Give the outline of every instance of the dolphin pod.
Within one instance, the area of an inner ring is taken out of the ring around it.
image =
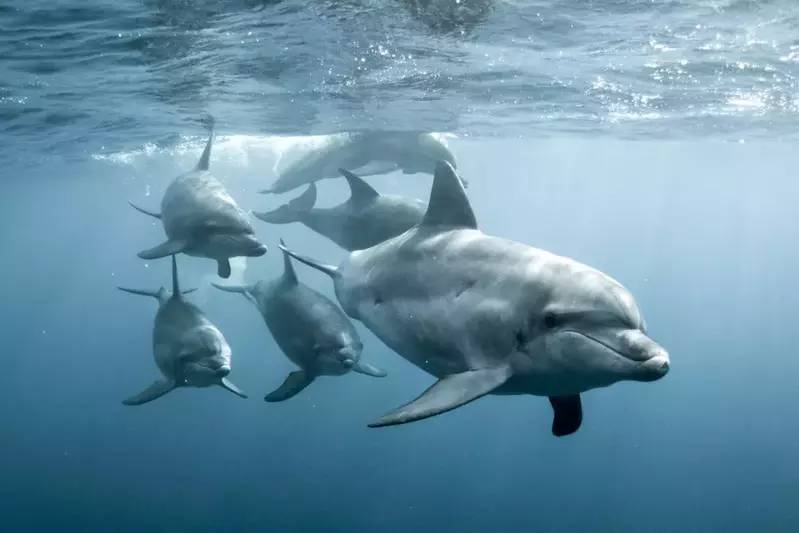
[[[331,208],[314,208],[317,190],[315,183],[311,183],[303,194],[288,203],[270,212],[253,212],[255,217],[265,222],[273,224],[283,224],[299,222],[315,232],[329,239],[345,250],[350,251],[369,248],[404,232],[417,224],[422,220],[426,207],[425,203],[417,199],[379,194],[375,189],[353,173],[344,169],[338,170],[346,180],[350,189],[350,197],[346,202]]]
[[[331,276],[336,295],[346,314],[359,321],[396,353],[438,380],[415,399],[368,425],[378,427],[409,423],[445,413],[488,394],[548,396],[553,412],[552,434],[562,436],[577,432],[582,422],[581,393],[625,380],[648,382],[662,378],[670,370],[668,353],[646,335],[643,319],[631,294],[615,280],[585,264],[516,242],[486,235],[478,230],[474,213],[454,168],[446,162],[437,163],[428,208],[421,223],[406,232],[366,250],[351,252],[338,267],[324,264],[279,246],[298,260]]]
[[[263,398],[268,402],[282,402],[301,392],[320,376],[340,376],[352,371],[375,377],[386,377],[386,372],[361,360],[363,345],[350,318],[361,323],[388,348],[437,380],[425,392],[367,425],[374,428],[411,423],[446,413],[487,395],[527,395],[548,397],[552,410],[551,434],[560,437],[576,433],[583,423],[583,393],[624,381],[652,382],[663,378],[671,370],[669,352],[649,337],[643,316],[630,292],[612,277],[575,260],[481,232],[453,158],[418,136],[370,133],[344,137],[312,154],[281,175],[268,192],[283,192],[308,184],[305,193],[273,211],[253,214],[269,224],[300,223],[331,240],[349,253],[336,267],[291,250],[279,239],[284,269],[280,276],[250,285],[212,285],[222,291],[243,294],[258,310],[278,347],[299,369],[289,373],[280,386]],[[173,289],[152,292],[118,287],[126,292],[154,297],[160,302],[153,330],[153,354],[163,378],[122,403],[135,406],[152,401],[178,387],[220,386],[244,398],[248,397],[229,381],[231,350],[221,332],[184,296],[193,290],[179,290],[176,253],[217,260],[219,277],[230,277],[229,257],[265,255],[267,247],[258,240],[244,213],[209,171],[213,125],[203,154],[193,170],[175,178],[165,192],[160,213],[135,208],[162,221],[168,241],[137,255],[146,259],[172,256]],[[316,208],[316,181],[330,178],[332,161],[372,172],[383,163],[407,173],[421,171],[434,174],[429,202],[381,194],[343,165],[334,170],[349,183],[350,199],[333,208]],[[298,281],[291,258],[329,275],[338,304]],[[419,155],[409,155],[415,142]]]
[[[231,349],[221,332],[203,313],[198,307],[185,299],[184,295],[196,289],[181,291],[179,285],[176,258],[172,254],[172,293],[162,287],[157,291],[150,291],[118,287],[121,291],[155,298],[159,304],[153,328],[152,344],[155,363],[165,379],[156,381],[140,393],[123,401],[124,405],[140,405],[154,400],[179,387],[206,387],[218,385],[243,398],[248,397],[226,378],[231,370]]]
[[[341,376],[351,371],[375,377],[385,377],[385,372],[361,360],[362,343],[356,330],[346,315],[330,299],[299,282],[288,254],[284,252],[284,270],[282,276],[270,281],[260,281],[250,286],[227,286],[211,283],[215,287],[224,291],[241,293],[258,309],[269,331],[282,351],[300,370],[291,372],[280,387],[265,397],[266,402],[279,402],[291,398],[308,386],[319,376]]]
[[[160,213],[147,210],[130,203],[134,208],[143,213],[161,220],[167,237],[166,241],[152,248],[140,252],[138,256],[143,259],[157,259],[181,252],[191,256],[213,259],[218,263],[217,274],[223,278],[229,278],[231,274],[230,257],[258,257],[264,255],[268,249],[256,237],[246,214],[237,204],[222,185],[210,172],[210,157],[214,136],[214,127],[212,122],[207,143],[199,161],[193,170],[176,177],[167,188],[162,199]]]

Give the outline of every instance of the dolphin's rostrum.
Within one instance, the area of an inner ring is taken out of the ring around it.
[[[204,315],[200,309],[182,296],[197,289],[180,290],[175,255],[172,255],[172,293],[162,287],[157,291],[150,291],[118,287],[128,293],[152,297],[158,300],[159,305],[154,324],[152,341],[155,363],[165,379],[156,381],[142,392],[123,401],[124,405],[138,405],[152,401],[178,387],[208,387],[216,384],[243,398],[248,397],[226,378],[231,370],[231,349],[219,329]]]
[[[290,373],[279,388],[265,396],[266,402],[279,402],[291,398],[308,386],[319,376],[339,376],[352,371],[375,377],[384,377],[387,373],[361,360],[362,343],[356,330],[348,318],[338,306],[328,298],[299,282],[288,254],[284,253],[284,270],[282,276],[268,281],[259,281],[253,285],[227,286],[211,283],[215,287],[224,291],[241,293],[257,308],[275,341],[283,352],[300,369]]]
[[[508,395],[528,394],[548,397],[554,411],[552,433],[558,437],[576,432],[582,423],[581,393],[625,380],[645,382],[658,380],[669,372],[669,357],[666,351],[647,336],[643,318],[631,294],[614,279],[577,261],[512,241],[486,235],[477,229],[476,219],[456,171],[448,162],[437,162],[428,208],[420,225],[371,248],[350,253],[338,267],[326,265],[286,249],[294,258],[331,276],[337,297],[347,315],[360,321],[396,353],[439,380],[412,402],[392,411],[368,426],[377,427],[413,422],[455,409],[487,394]]]

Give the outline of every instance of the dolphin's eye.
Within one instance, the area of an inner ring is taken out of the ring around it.
[[[523,332],[524,331],[519,330],[516,334],[515,339],[517,347],[517,350],[524,346],[525,345],[527,341],[526,337]]]
[[[544,315],[543,321],[546,328],[549,329],[556,327],[557,323],[557,318],[555,314],[551,312],[549,312]]]

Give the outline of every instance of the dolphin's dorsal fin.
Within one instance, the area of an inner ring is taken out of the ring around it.
[[[181,294],[179,286],[178,271],[177,272],[176,256],[174,253],[171,257],[172,263],[172,298],[180,298]]]
[[[292,264],[291,257],[285,248],[281,248],[283,253],[284,265],[284,271],[282,277],[282,281],[287,284],[296,285],[298,282],[297,276]],[[282,238],[278,241],[282,247],[286,246]]]
[[[380,195],[378,192],[362,179],[353,173],[340,167],[338,170],[347,181],[351,191],[351,195],[349,201],[354,204],[364,204],[369,202]]]
[[[444,226],[477,229],[476,219],[461,181],[455,170],[448,162],[438,161],[435,167],[434,178],[427,210],[420,226]]]
[[[209,133],[209,137],[203,152],[194,170],[197,171],[208,171],[210,167],[210,158],[215,132],[215,126],[213,117],[210,117]]]

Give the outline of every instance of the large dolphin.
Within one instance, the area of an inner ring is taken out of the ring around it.
[[[615,280],[584,264],[527,245],[483,234],[477,227],[475,216],[454,169],[446,162],[437,163],[429,204],[423,223],[401,235],[369,249],[350,253],[338,267],[325,265],[290,251],[292,256],[332,277],[336,295],[347,315],[360,321],[396,353],[438,379],[436,383],[413,401],[398,408],[368,426],[377,427],[408,423],[449,411],[488,394],[512,395],[527,394],[549,397],[554,413],[552,433],[559,437],[577,432],[582,422],[581,393],[621,381],[652,382],[668,374],[669,357],[666,351],[647,336],[643,318],[631,294]]]
[[[337,177],[341,168],[347,168],[363,176],[385,174],[400,170],[406,174],[429,173],[437,160],[444,160],[456,167],[455,157],[447,147],[435,136],[429,133],[393,131],[371,131],[367,132],[352,132],[330,135],[320,148],[310,151],[286,167],[271,186],[258,192],[265,194],[274,194],[287,192],[309,183]]]
[[[249,286],[224,286],[212,282],[213,286],[224,291],[241,293],[259,310],[267,327],[280,348],[289,359],[301,369],[290,373],[279,388],[264,397],[266,402],[279,402],[291,398],[308,386],[319,376],[340,376],[352,371],[375,377],[385,377],[385,372],[361,360],[362,343],[356,330],[345,314],[330,299],[299,282],[289,256],[284,251],[284,271],[281,277],[268,281],[261,281]]]
[[[413,198],[380,194],[363,180],[351,172],[344,169],[338,169],[347,181],[351,192],[350,198],[346,202],[331,208],[314,208],[316,197],[316,185],[312,182],[303,194],[288,203],[270,212],[253,212],[254,216],[266,222],[274,224],[283,224],[298,222],[329,239],[347,251],[365,249],[403,233],[421,221],[426,209],[426,203]]]
[[[191,256],[215,259],[218,264],[217,274],[223,278],[229,278],[231,274],[230,257],[258,257],[266,254],[267,248],[256,236],[247,215],[237,204],[222,185],[209,171],[209,164],[214,132],[212,123],[208,141],[201,157],[194,169],[175,178],[167,188],[161,202],[161,213],[153,212],[131,204],[136,210],[161,220],[167,237],[165,242],[138,254],[141,259],[155,259],[182,252]]]
[[[154,358],[158,368],[165,379],[156,381],[140,393],[123,401],[124,405],[138,405],[152,401],[178,387],[197,387],[201,388],[218,385],[243,398],[248,397],[226,378],[231,370],[231,349],[220,331],[197,307],[182,296],[196,289],[181,291],[179,287],[176,259],[172,254],[172,293],[162,287],[157,291],[149,291],[119,287],[124,292],[156,298],[160,304],[155,319],[152,338]]]

